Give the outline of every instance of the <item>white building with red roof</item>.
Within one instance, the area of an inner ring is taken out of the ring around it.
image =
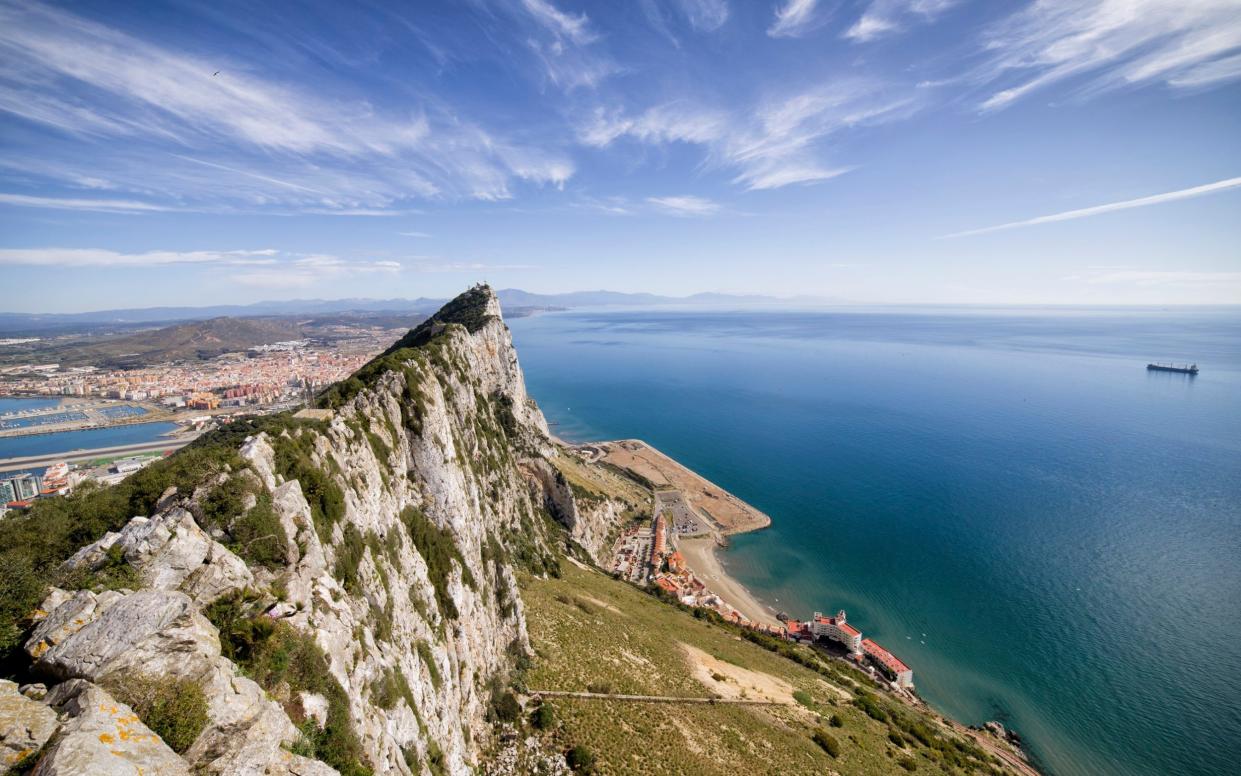
[[[862,649],[866,657],[882,672],[901,687],[911,687],[913,683],[912,676],[912,670],[892,654],[876,643],[869,639],[864,639],[862,643]]]
[[[819,612],[815,612],[813,618],[809,623],[812,634],[819,638],[825,638],[842,644],[851,654],[858,655],[862,654],[862,635],[860,631],[847,623],[846,612],[840,609],[834,617],[828,617]]]

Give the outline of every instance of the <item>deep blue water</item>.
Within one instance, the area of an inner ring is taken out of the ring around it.
[[[772,515],[772,528],[735,538],[724,563],[760,597],[798,615],[844,607],[860,628],[911,664],[920,693],[938,708],[968,724],[998,718],[1022,733],[1040,764],[1055,774],[1215,774],[1235,771],[1241,752],[1241,309],[1200,310],[858,310],[832,313],[615,311],[552,314],[510,321],[530,390],[560,435],[574,440],[641,437]],[[1203,371],[1197,378],[1144,370],[1151,359],[1197,360]]]

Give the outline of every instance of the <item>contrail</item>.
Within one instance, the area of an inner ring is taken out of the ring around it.
[[[1020,227],[1084,218],[1100,214],[1158,204],[1206,195],[1234,188],[1241,187],[1241,176],[1181,190],[1153,195],[1135,199],[1100,205],[993,226],[943,235],[934,239],[946,239],[983,234]]]

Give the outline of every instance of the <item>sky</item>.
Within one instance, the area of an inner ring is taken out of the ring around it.
[[[598,289],[684,295],[703,291],[801,296],[862,303],[1063,304],[1241,304],[1241,1],[1231,0],[460,0],[456,2],[50,3],[0,1],[0,266],[4,312],[50,312],[303,298],[448,296],[477,281],[545,293]]]

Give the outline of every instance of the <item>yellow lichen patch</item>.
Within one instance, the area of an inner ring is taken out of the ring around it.
[[[38,642],[32,650],[33,657],[37,659],[47,652],[50,647],[48,643],[44,642]]]
[[[99,733],[99,739],[102,743],[107,744],[111,744],[115,738],[111,734],[107,733]]]

